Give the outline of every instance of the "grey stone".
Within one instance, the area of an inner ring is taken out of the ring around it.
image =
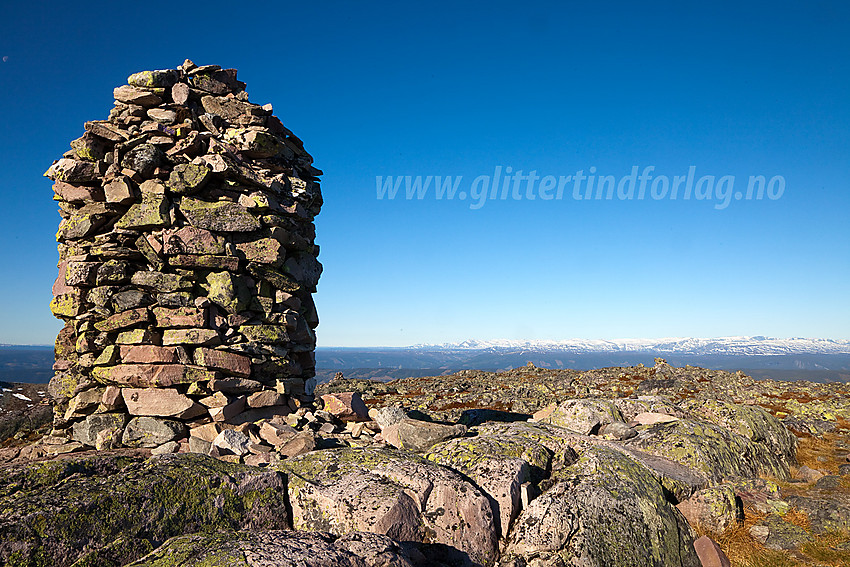
[[[564,401],[552,407],[547,408],[535,414],[535,419],[542,422],[557,425],[585,435],[598,432],[600,427],[607,424],[625,421],[619,409],[610,400],[594,399],[573,399]]]
[[[598,433],[601,436],[609,437],[618,440],[625,440],[637,436],[637,431],[626,423],[620,422],[615,422],[601,426]]]
[[[398,405],[389,406],[380,408],[374,408],[369,410],[369,415],[379,426],[382,429],[399,422],[409,417],[407,413],[402,406]]]
[[[151,452],[152,455],[160,455],[167,454],[176,453],[179,447],[179,443],[175,441],[170,441],[152,449]]]
[[[187,436],[187,429],[184,423],[175,420],[150,417],[135,417],[128,423],[121,440],[122,444],[129,447],[141,447],[152,448],[183,437]]]
[[[155,170],[160,164],[163,157],[162,152],[155,146],[151,144],[142,144],[127,152],[121,162],[121,166],[135,171],[145,178],[150,178]]]
[[[104,413],[90,415],[83,421],[74,424],[72,430],[72,439],[83,444],[91,447],[95,447],[98,434],[102,431],[112,431],[119,435],[127,423],[127,415],[120,413]]]
[[[683,517],[667,501],[662,487],[647,469],[623,453],[605,446],[589,446],[576,463],[559,471],[554,485],[535,499],[520,514],[508,540],[502,560],[528,561],[532,559],[554,566],[559,557],[576,557],[581,565],[615,565],[619,567],[666,567],[670,566],[699,567],[700,562],[692,545],[693,534]]]
[[[250,439],[243,433],[234,429],[225,429],[213,440],[212,445],[222,451],[240,456],[246,455],[249,451]]]
[[[466,425],[445,425],[406,418],[395,424],[382,429],[382,436],[386,442],[398,448],[402,448],[413,451],[424,451],[439,442],[464,435],[467,431]]]

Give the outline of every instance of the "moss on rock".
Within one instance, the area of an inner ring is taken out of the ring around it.
[[[70,565],[86,553],[113,545],[120,538],[146,541],[155,547],[170,537],[189,532],[209,532],[247,528],[281,529],[289,526],[284,476],[274,471],[259,471],[250,467],[226,463],[201,455],[167,455],[136,462],[118,457],[70,460],[41,465],[35,464],[5,471],[0,496],[0,560],[10,567],[59,567]],[[144,545],[137,545],[134,559],[146,551]]]

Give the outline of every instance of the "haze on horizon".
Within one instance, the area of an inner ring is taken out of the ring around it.
[[[0,22],[0,239],[0,344],[51,344],[60,326],[48,310],[57,259],[54,237],[59,218],[44,171],[83,130],[83,122],[108,116],[114,88],[137,70],[175,67],[184,59],[236,67],[255,101],[273,103],[277,115],[301,137],[321,170],[325,207],[315,222],[325,271],[317,292],[319,346],[402,346],[502,338],[515,340],[757,336],[850,339],[850,222],[850,108],[849,5],[835,1],[802,5],[723,2],[705,5],[619,3],[572,6],[545,3],[432,3],[426,6],[336,2],[263,7],[261,29],[247,41],[231,41],[226,35],[185,33],[178,23],[191,22],[192,29],[215,30],[222,20],[234,20],[233,3],[209,2],[202,8],[153,1],[142,5],[70,5],[52,2],[8,5]],[[156,12],[175,25],[152,25],[117,39],[115,32]],[[749,194],[751,181],[764,176],[762,199]],[[286,26],[290,20],[318,25]]]

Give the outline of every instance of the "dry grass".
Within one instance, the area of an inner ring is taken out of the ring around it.
[[[783,517],[784,520],[789,523],[797,526],[807,531],[812,530],[808,516],[795,508],[791,508]]]
[[[837,454],[836,441],[843,436],[833,433],[825,433],[821,438],[813,437],[805,437],[800,439],[797,448],[797,459],[800,466],[807,466],[814,469],[825,470],[833,474],[837,474],[839,465],[843,462],[842,455]]]
[[[766,515],[749,507],[745,507],[744,514],[744,520],[731,527],[722,533],[712,533],[697,529],[698,535],[707,535],[716,541],[726,554],[734,567],[781,567],[798,565],[798,562],[785,553],[766,549],[760,542],[753,538],[749,531],[751,527],[762,522]],[[803,514],[797,513],[805,518],[806,524],[808,520]],[[799,517],[793,517],[796,521],[801,521]]]
[[[803,545],[800,551],[801,558],[795,557],[788,553],[767,549],[750,535],[749,531],[752,526],[761,523],[766,516],[747,506],[745,510],[745,520],[720,534],[708,532],[698,529],[694,530],[700,535],[707,535],[716,541],[728,556],[733,567],[793,567],[804,565],[823,567],[850,567],[850,532],[838,532],[814,536],[812,541]],[[798,510],[792,509],[782,517],[786,521],[809,531],[810,527],[808,516]]]
[[[731,527],[722,533],[716,533],[706,532],[698,528],[696,530],[699,535],[708,535],[721,547],[728,557],[733,567],[792,567],[799,564],[784,552],[771,551],[767,549],[750,535],[749,529],[763,520],[766,516],[748,507],[745,510],[744,521]]]
[[[835,532],[817,536],[813,542],[803,545],[801,550],[805,555],[822,564],[832,567],[850,567],[850,533],[846,532]]]

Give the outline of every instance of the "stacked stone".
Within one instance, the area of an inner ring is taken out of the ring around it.
[[[301,141],[273,115],[271,105],[252,104],[234,69],[196,65],[188,60],[177,69],[139,72],[114,91],[115,103],[108,120],[86,122],[84,135],[70,143],[73,148],[47,170],[62,217],[58,232],[59,274],[53,288],[52,313],[66,323],[56,339],[55,375],[48,389],[55,402],[54,432],[47,442],[58,446],[153,447],[188,438],[190,430],[208,435],[214,422],[224,429],[288,415],[311,399],[317,314],[312,299],[321,271],[313,221],[322,204],[317,170]]]

